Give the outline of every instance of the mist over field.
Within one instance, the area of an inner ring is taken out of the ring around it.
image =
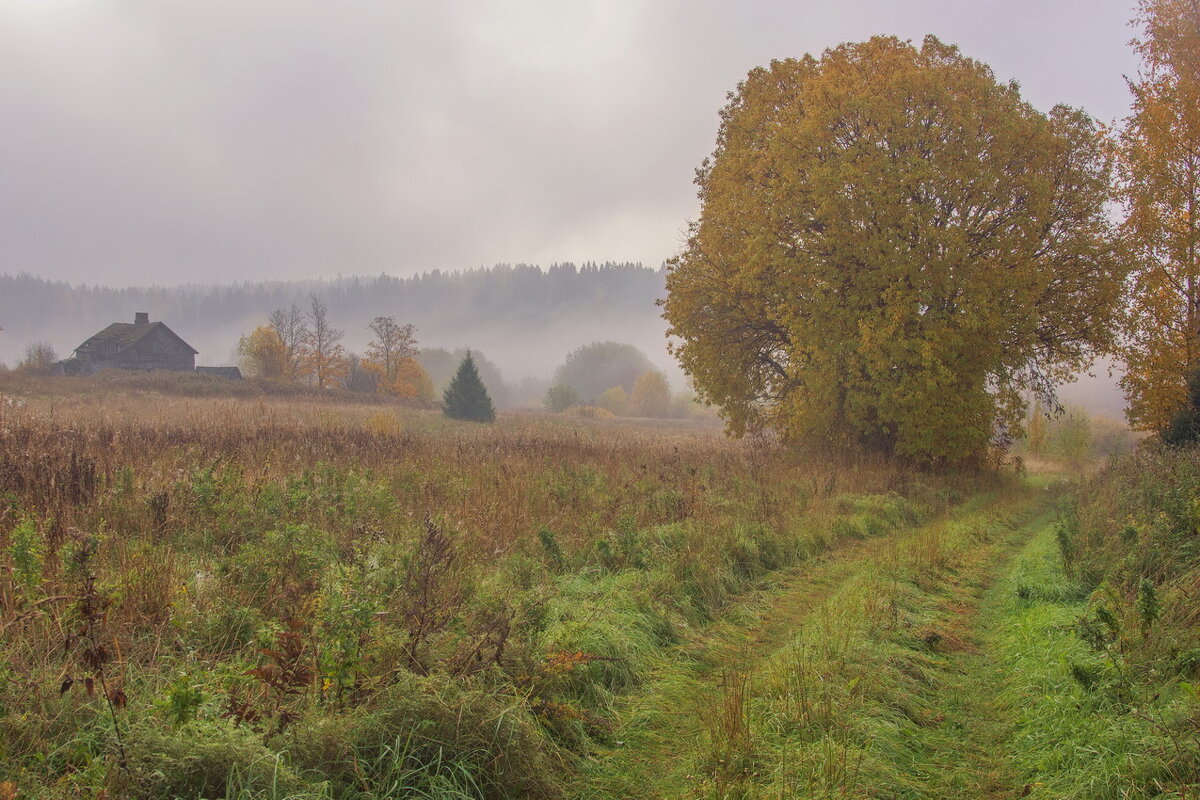
[[[347,350],[362,354],[372,336],[365,326],[376,316],[391,315],[416,326],[419,345],[425,348],[473,349],[498,367],[505,382],[515,389],[524,379],[533,379],[536,396],[569,352],[592,342],[611,340],[634,345],[681,390],[687,379],[667,350],[666,325],[655,303],[664,294],[664,272],[639,265],[606,263],[601,265],[501,266],[463,272],[432,272],[405,279],[391,276],[341,278],[324,281],[299,281],[118,289],[47,281],[27,276],[0,276],[0,363],[16,364],[31,341],[47,341],[64,359],[88,337],[112,322],[131,322],[136,311],[148,311],[153,321],[163,321],[200,352],[196,363],[216,366],[237,364],[237,340],[265,322],[272,311],[295,304],[304,310],[314,292],[328,302],[333,325],[344,330]],[[1062,403],[1120,421],[1125,402],[1108,362],[1102,360],[1058,392]]]
[[[25,276],[0,276],[0,361],[15,365],[29,341],[45,340],[65,359],[83,341],[112,322],[130,322],[137,311],[147,311],[152,321],[162,321],[199,351],[198,365],[236,365],[238,339],[266,322],[270,312],[294,304],[306,310],[313,293],[328,303],[332,325],[345,331],[344,344],[349,351],[363,353],[372,335],[367,326],[375,316],[391,316],[416,326],[421,348],[473,349],[497,366],[507,384],[514,385],[527,377],[547,381],[569,352],[591,342],[611,340],[636,346],[679,388],[683,388],[683,375],[666,350],[665,325],[654,302],[663,295],[663,272],[638,265],[609,263],[600,265],[502,266],[464,272],[432,272],[405,279],[389,276],[327,280],[117,289],[52,282]]]
[[[1125,112],[1125,76],[1136,68],[1127,41],[1127,2],[1034,4],[1022,12],[982,13],[971,3],[867,0],[846,6],[765,2],[563,3],[412,3],[341,13],[318,3],[127,3],[19,0],[0,8],[0,73],[21,78],[0,84],[0,273],[67,284],[0,278],[0,362],[14,365],[32,340],[46,340],[62,357],[103,327],[144,309],[198,349],[201,365],[232,364],[236,343],[276,309],[321,293],[348,350],[363,352],[370,318],[385,313],[416,325],[421,346],[478,349],[514,384],[526,377],[547,379],[571,349],[603,339],[637,346],[681,389],[683,375],[667,351],[656,301],[664,292],[656,266],[679,252],[699,211],[693,170],[712,149],[721,101],[751,67],[885,31],[913,40],[934,32],[993,65],[1000,80],[1014,79],[1039,109],[1064,101],[1108,121]],[[436,267],[453,270],[500,262],[541,264],[590,258],[646,264],[645,275],[594,287],[585,280],[571,299],[548,295],[528,304],[425,295],[349,275],[396,275],[400,281]],[[1111,415],[1118,405],[1107,377],[1070,386],[1063,396]]]

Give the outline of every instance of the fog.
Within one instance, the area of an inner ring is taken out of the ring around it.
[[[657,266],[679,251],[698,206],[692,179],[696,166],[712,151],[724,96],[755,66],[883,33],[916,40],[931,32],[991,65],[1000,80],[1016,79],[1030,102],[1043,109],[1064,101],[1110,123],[1128,113],[1125,77],[1137,71],[1129,46],[1132,0],[852,0],[844,3],[686,0],[460,0],[341,4],[302,0],[11,0],[0,5],[0,274],[107,287],[166,287],[52,303],[15,295],[0,300],[0,359],[12,363],[29,340],[47,338],[64,356],[102,326],[146,309],[200,349],[202,364],[229,363],[235,343],[285,298],[338,287],[339,277],[470,269],[497,263],[549,264],[595,258]],[[510,377],[547,376],[570,349],[601,338],[633,343],[679,382],[651,296],[633,289],[621,310],[604,309],[614,298],[544,317],[513,313],[485,321],[434,305],[409,312],[427,346],[476,347]],[[370,314],[328,298],[351,349],[362,350]],[[221,305],[228,292],[204,287],[240,282],[289,281],[232,310]],[[1112,381],[1101,376],[1065,390],[1071,400],[1113,408]]]
[[[885,32],[916,40],[931,32],[991,65],[1001,80],[1017,79],[1031,102],[1044,110],[1059,101],[1084,107],[1104,122],[1125,115],[1129,101],[1122,76],[1136,70],[1127,42],[1132,0],[853,0],[845,3],[685,0],[462,0],[337,4],[305,0],[9,0],[0,5],[0,272],[118,287],[365,275],[600,258],[657,265],[678,251],[689,219],[697,215],[692,171],[713,148],[723,97],[752,67]]]
[[[0,332],[0,362],[16,364],[28,342],[46,340],[63,357],[110,322],[131,322],[136,311],[149,311],[152,320],[162,321],[199,351],[198,365],[237,364],[237,340],[266,322],[271,311],[294,304],[306,309],[314,292],[328,303],[331,322],[345,332],[343,343],[349,351],[364,353],[371,336],[366,326],[375,316],[388,315],[417,326],[419,345],[430,348],[473,349],[498,367],[505,382],[515,390],[524,378],[536,380],[520,400],[526,403],[537,401],[540,387],[573,349],[592,342],[609,340],[635,345],[662,371],[677,390],[686,387],[685,377],[666,349],[666,326],[654,301],[664,295],[663,272],[634,265],[607,265],[595,267],[555,267],[547,271],[532,266],[502,267],[456,274],[445,273],[404,280],[387,276],[320,281],[138,289],[110,289],[54,283],[30,277],[0,277],[0,318],[7,328]],[[1123,417],[1124,401],[1109,361],[1101,361],[1058,392],[1063,403],[1118,420]]]
[[[147,311],[153,321],[162,321],[196,349],[198,365],[236,364],[238,339],[265,323],[273,310],[294,305],[306,310],[314,293],[328,305],[330,322],[345,333],[342,343],[349,351],[363,353],[372,337],[366,326],[378,315],[415,325],[420,346],[476,350],[497,366],[511,385],[525,378],[548,379],[570,351],[596,341],[613,340],[638,346],[678,389],[684,386],[682,374],[666,349],[665,325],[654,302],[664,295],[663,272],[631,264],[556,265],[547,270],[528,265],[504,266],[461,273],[434,273],[407,279],[385,276],[318,281],[248,283],[214,286],[115,289],[54,283],[27,276],[0,277],[0,317],[7,329],[0,333],[0,360],[15,364],[27,343],[43,339],[65,358],[87,338],[112,322],[131,322],[136,311]]]
[[[1058,398],[1064,406],[1082,408],[1092,415],[1104,417],[1120,422],[1124,421],[1125,399],[1118,383],[1121,375],[1121,369],[1109,359],[1101,358],[1089,370],[1078,375],[1075,381],[1059,387]]]

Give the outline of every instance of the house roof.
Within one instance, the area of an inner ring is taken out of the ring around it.
[[[85,352],[105,342],[112,342],[116,344],[118,353],[137,343],[152,331],[162,328],[195,355],[199,352],[190,346],[162,322],[154,322],[143,324],[121,323],[113,323],[88,339],[76,348],[76,352]]]

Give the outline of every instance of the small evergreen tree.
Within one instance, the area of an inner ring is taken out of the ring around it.
[[[451,418],[481,422],[493,422],[495,418],[495,411],[490,397],[485,386],[480,378],[472,356],[468,351],[444,393],[445,414]]]

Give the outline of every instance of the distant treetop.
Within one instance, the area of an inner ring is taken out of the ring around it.
[[[633,392],[635,383],[640,376],[655,369],[645,354],[632,345],[609,341],[601,341],[582,346],[568,354],[563,364],[556,370],[552,384],[570,387],[580,402],[591,405],[596,403],[605,391],[615,386],[621,386],[627,394]]]

